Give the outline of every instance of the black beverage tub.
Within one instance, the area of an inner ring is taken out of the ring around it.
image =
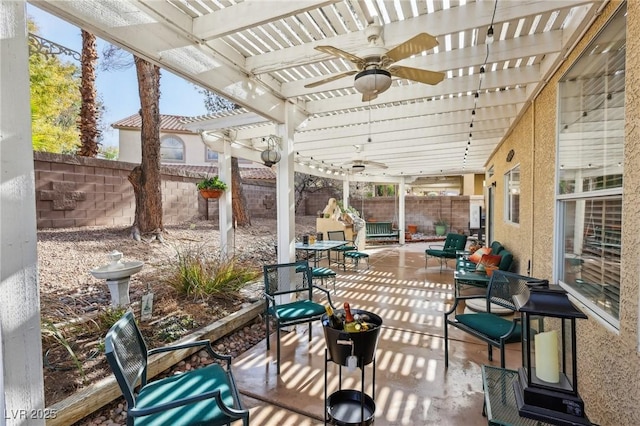
[[[367,426],[373,424],[375,409],[375,404],[372,398],[368,395],[356,390],[348,389],[350,390],[339,390],[330,395],[327,401],[327,413],[331,424],[342,426]]]
[[[372,362],[376,351],[379,334],[382,323],[382,319],[377,315],[367,311],[352,309],[353,314],[365,315],[369,317],[366,322],[374,326],[368,330],[355,333],[349,333],[343,330],[338,330],[329,326],[328,318],[326,314],[322,317],[322,321],[326,344],[331,360],[335,363],[346,366],[348,357],[352,355],[352,345],[353,347],[353,354],[358,360],[358,367],[360,368]],[[342,309],[335,312],[342,313]]]

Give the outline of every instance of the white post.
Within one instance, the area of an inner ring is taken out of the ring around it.
[[[405,205],[405,197],[406,191],[405,178],[406,177],[402,176],[399,183],[398,188],[398,194],[396,194],[399,200],[398,224],[399,234],[399,244],[405,244],[405,238],[406,220],[405,216],[406,212]]]
[[[218,200],[219,206],[218,212],[219,216],[220,241],[222,254],[229,258],[233,256],[235,252],[235,231],[233,222],[232,201],[232,194],[233,188],[232,184],[231,151],[231,144],[227,141],[224,142],[224,152],[218,156],[218,174],[220,179],[227,184],[228,188]]]
[[[344,181],[343,179],[343,204],[345,211],[349,206],[349,192],[350,182],[348,174],[345,179]]]
[[[26,9],[25,1],[0,2],[0,100],[0,317],[0,335],[2,350],[0,374],[4,410],[0,413],[1,423],[10,425],[25,424],[44,424],[44,418],[30,418],[31,413],[43,412],[44,402],[40,314],[37,262],[37,241],[33,152],[31,136],[31,128]]]
[[[295,257],[295,214],[294,179],[294,151],[293,147],[294,133],[293,105],[287,102],[285,105],[286,114],[285,123],[277,125],[277,134],[281,139],[281,159],[276,166],[277,186],[276,184],[277,196],[277,227],[278,263],[288,263],[294,261]]]

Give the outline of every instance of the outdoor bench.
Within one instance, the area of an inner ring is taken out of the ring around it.
[[[366,239],[368,240],[375,239],[392,238],[396,239],[399,238],[399,231],[392,229],[392,222],[366,222]]]

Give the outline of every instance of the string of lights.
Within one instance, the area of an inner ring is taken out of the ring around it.
[[[476,110],[478,105],[478,101],[482,88],[482,84],[488,61],[490,52],[490,46],[494,40],[494,23],[498,0],[495,0],[493,12],[485,40],[486,52],[485,58],[479,70],[479,80],[478,87],[473,96],[473,108],[471,114],[471,118],[469,126],[469,135],[464,153],[462,169],[465,169],[467,160],[473,139],[473,133],[474,121],[476,117]]]

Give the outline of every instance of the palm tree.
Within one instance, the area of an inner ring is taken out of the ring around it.
[[[98,140],[100,133],[98,129],[98,114],[97,97],[95,84],[96,74],[96,65],[98,57],[96,41],[96,36],[82,29],[81,79],[80,91],[82,100],[78,128],[80,132],[80,136],[81,144],[78,150],[77,155],[89,157],[96,157],[99,151]]]

